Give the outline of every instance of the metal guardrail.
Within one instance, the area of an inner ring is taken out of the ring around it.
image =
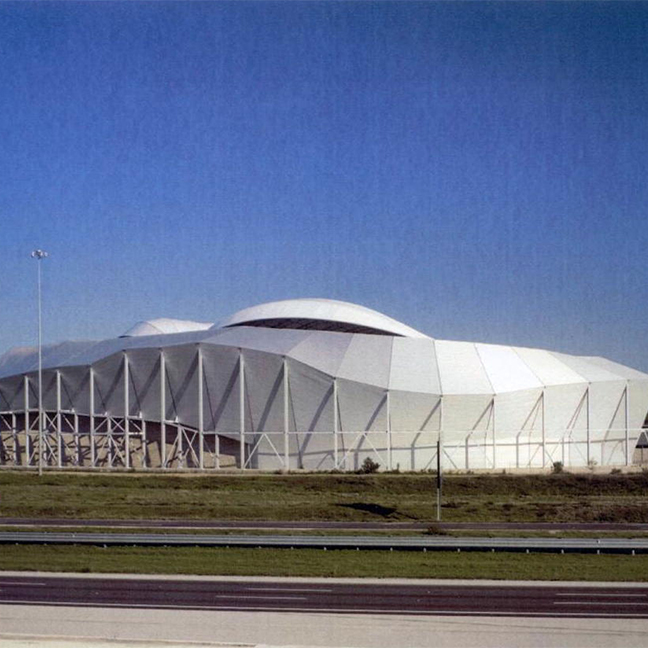
[[[97,546],[137,546],[291,548],[371,550],[410,551],[487,551],[573,553],[608,553],[643,554],[648,553],[648,539],[601,538],[511,538],[457,537],[350,536],[268,535],[209,535],[175,534],[21,532],[1,532],[0,544],[92,545]]]

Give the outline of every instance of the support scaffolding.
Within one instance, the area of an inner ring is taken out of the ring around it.
[[[346,408],[355,405],[348,395],[358,391],[345,392],[347,380],[318,375],[315,382],[303,381],[315,416],[298,412],[303,366],[285,355],[270,378],[273,389],[264,391],[246,377],[246,354],[254,353],[238,348],[229,353],[228,390],[211,394],[206,365],[213,357],[198,343],[179,370],[172,348],[152,350],[147,364],[140,365],[135,351],[121,351],[114,361],[113,377],[108,381],[105,366],[49,370],[46,375],[44,406],[40,418],[31,375],[22,375],[11,393],[3,391],[3,404],[17,408],[0,411],[0,467],[43,467],[47,469],[86,468],[125,470],[219,470],[225,467],[258,468],[269,470],[314,469],[358,470],[367,456],[378,462],[382,469],[393,470],[395,466],[418,470],[433,466],[438,454],[448,468],[459,470],[549,467],[560,459],[564,465],[594,466],[599,455],[601,464],[630,464],[634,440],[642,430],[632,429],[629,381],[613,392],[614,402],[606,391],[605,419],[592,405],[601,407],[591,383],[585,383],[583,391],[574,384],[568,398],[561,392],[558,396],[572,408],[547,420],[547,407],[555,407],[545,387],[522,400],[525,410],[515,412],[520,427],[512,431],[505,428],[510,400],[490,395],[481,400],[469,430],[445,429],[446,405],[452,422],[456,400],[445,403],[442,394],[417,415],[426,420],[419,429],[402,429],[401,395],[388,389],[369,391],[363,406],[367,414],[367,429],[352,429]],[[433,430],[426,429],[432,417],[438,420]],[[254,367],[257,360],[250,356],[248,366]],[[42,445],[37,435],[42,421]],[[143,378],[141,366],[147,367]]]

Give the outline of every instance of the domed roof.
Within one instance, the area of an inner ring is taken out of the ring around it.
[[[213,323],[207,323],[167,318],[156,319],[138,322],[119,337],[133,337],[154,335],[167,334],[206,330],[212,327]]]
[[[214,328],[223,328],[239,326],[258,326],[270,328],[281,328],[337,331],[342,332],[400,336],[414,338],[424,338],[428,336],[396,320],[371,309],[353,303],[324,299],[307,298],[270,302],[241,310],[217,324]]]

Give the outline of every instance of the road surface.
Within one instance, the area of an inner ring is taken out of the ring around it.
[[[42,575],[0,575],[0,604],[164,609],[173,610],[200,610],[319,613],[340,613],[392,615],[442,615],[552,617],[592,617],[648,619],[648,586],[600,585],[592,586],[481,584],[446,585],[410,583],[395,584],[371,582],[310,581],[272,580],[191,579],[169,578],[48,576]]]

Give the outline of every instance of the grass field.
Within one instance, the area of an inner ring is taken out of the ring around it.
[[[152,475],[132,474],[46,474],[40,478],[33,473],[0,472],[0,516],[49,518],[53,517],[138,519],[310,520],[383,521],[432,521],[435,516],[435,476],[427,474],[387,474],[365,475],[343,474]],[[564,474],[552,475],[451,475],[444,478],[443,521],[506,522],[648,522],[648,474]]]
[[[39,517],[46,528],[48,518],[111,519],[167,519],[276,520],[407,521],[430,522],[435,519],[435,476],[427,474],[318,474],[174,475],[46,473],[43,477],[23,472],[0,472],[0,517]],[[35,570],[103,573],[116,572],[175,574],[372,577],[648,581],[648,556],[569,554],[562,555],[472,552],[410,552],[195,548],[163,548],[3,545],[0,549],[0,570]],[[642,474],[566,474],[525,476],[501,475],[449,475],[444,481],[443,520],[485,522],[648,522],[648,475]]]
[[[23,546],[5,545],[0,552],[0,570],[70,571],[92,573],[108,573],[295,576],[501,579],[536,580],[648,581],[648,556],[572,554],[540,554],[469,552],[407,552],[295,549],[151,548],[119,547],[104,548],[79,546]]]
[[[487,530],[455,529],[438,531],[433,525],[429,530],[407,530],[387,528],[379,530],[313,529],[306,530],[297,529],[252,529],[248,528],[222,529],[183,528],[177,529],[126,527],[99,527],[90,525],[58,526],[36,525],[27,527],[15,525],[0,525],[0,532],[6,533],[33,532],[122,534],[143,532],[156,535],[172,534],[177,535],[219,536],[236,535],[257,536],[261,537],[269,535],[314,536],[320,537],[335,536],[420,537],[438,535],[446,537],[513,538],[609,538],[642,539],[648,538],[648,531],[627,531],[555,530],[499,530]]]

